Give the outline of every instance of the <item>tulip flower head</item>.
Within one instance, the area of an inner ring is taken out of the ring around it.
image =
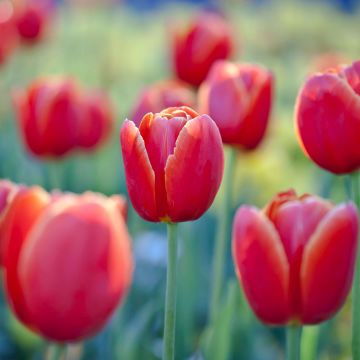
[[[97,148],[110,134],[113,124],[113,118],[110,104],[104,95],[97,93],[83,92],[71,78],[46,78],[37,80],[25,91],[18,91],[15,98],[15,104],[17,109],[19,121],[19,127],[24,142],[29,151],[33,154],[40,157],[51,157],[60,158],[75,150],[89,150]]]
[[[194,86],[199,86],[206,77],[211,67],[215,61],[229,58],[232,54],[234,50],[234,46],[231,29],[227,22],[219,15],[214,13],[206,12],[196,17],[187,29],[175,28],[172,47],[172,58],[174,71],[179,80],[186,82]]]
[[[107,198],[99,194],[87,193],[79,196],[70,194],[51,196],[43,190],[37,187],[19,190],[12,202],[4,220],[5,226],[0,234],[6,241],[4,262],[6,294],[12,309],[20,320],[32,330],[50,340],[61,342],[69,342],[78,341],[94,334],[102,328],[126,293],[131,281],[133,267],[129,236],[123,216],[125,203],[119,196]]]
[[[298,139],[305,154],[319,166],[335,174],[342,174],[354,172],[360,167],[360,149],[358,142],[360,131],[360,60],[349,66],[332,69],[324,73],[318,73],[310,77],[299,92],[295,112],[295,126]]]
[[[198,99],[199,110],[210,115],[219,127],[222,137],[224,143],[240,147],[245,150],[250,150],[256,148],[262,140],[265,134],[267,128],[271,110],[273,91],[273,77],[270,71],[260,65],[250,64],[237,64],[225,61],[218,61],[213,66],[207,78],[200,87]]]
[[[46,32],[50,19],[52,16],[52,7],[49,0],[25,0],[23,1],[19,1],[19,5],[17,11],[17,16],[16,25],[19,36],[21,40],[25,43],[32,44],[41,40],[44,36]]]
[[[356,207],[351,203],[334,206],[329,202],[312,195],[297,196],[293,190],[277,195],[262,211],[252,206],[241,206],[235,216],[233,227],[233,257],[237,274],[249,303],[258,318],[267,324],[282,325],[291,323],[314,324],[327,320],[335,314],[343,304],[349,292],[352,281],[357,248],[358,220]]]
[[[127,186],[130,198],[135,209],[144,219],[155,222],[178,222],[194,220],[200,217],[211,205],[219,188],[222,179],[224,158],[220,133],[214,121],[207,115],[198,115],[193,109],[186,107],[167,108],[158,114],[150,113],[144,116],[138,129],[133,121],[125,120],[120,133],[120,137],[126,177]]]
[[[4,63],[8,57],[14,50],[18,41],[18,37],[16,29],[15,13],[13,3],[9,0],[0,0],[0,61],[0,65]]]
[[[187,106],[192,108],[195,104],[195,95],[189,86],[179,81],[170,80],[156,83],[144,89],[140,95],[132,111],[132,116],[131,118],[138,127],[143,117],[148,113],[158,113],[162,110],[171,107]]]

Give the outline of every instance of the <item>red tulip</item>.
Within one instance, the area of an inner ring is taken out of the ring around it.
[[[308,79],[298,95],[295,113],[295,126],[299,140],[305,154],[321,167],[336,174],[349,173],[357,170],[360,166],[360,149],[358,142],[360,131],[360,60],[350,66],[334,70],[321,74],[316,74]]]
[[[145,116],[141,122],[138,129],[132,121],[126,120],[123,124],[120,135],[127,185],[130,198],[135,209],[144,219],[151,221],[179,222],[197,219],[210,207],[219,188],[223,172],[223,151],[220,134],[216,125],[208,115],[199,115],[187,106],[177,108],[168,108],[157,114],[150,113]]]
[[[132,111],[132,119],[137,126],[139,125],[143,117],[149,112],[156,113],[160,112],[163,109],[171,107],[187,106],[192,107],[195,105],[195,97],[193,92],[186,84],[176,81],[171,80],[169,81],[163,81],[152,85],[143,90]]]
[[[18,192],[8,212],[6,235],[8,239],[5,255],[5,283],[7,296],[11,306],[18,318],[31,329],[48,339],[61,342],[77,341],[94,334],[104,325],[126,293],[132,278],[132,260],[129,235],[122,215],[124,211],[124,202],[117,197],[107,198],[98,194],[87,193],[81,196],[69,195],[57,196],[55,200],[39,188],[31,188]]]
[[[199,108],[201,112],[207,113],[212,117],[219,127],[222,137],[224,143],[241,147],[248,150],[256,148],[264,137],[268,123],[272,104],[273,82],[273,77],[270,71],[260,65],[250,64],[239,64],[223,61],[218,61],[213,67],[204,83],[201,86],[199,92]]]
[[[195,19],[185,31],[182,29],[176,29],[173,40],[172,49],[172,58],[174,70],[178,78],[183,81],[198,87],[207,75],[212,65],[216,60],[227,59],[233,54],[234,47],[231,29],[224,19],[220,16],[214,13],[202,13]]]
[[[4,63],[10,54],[12,53],[16,46],[18,38],[15,23],[14,8],[10,0],[0,1],[0,65]]]
[[[96,147],[109,136],[113,122],[110,105],[102,95],[96,94],[84,94],[73,80],[64,78],[37,79],[28,90],[17,94],[16,101],[18,113],[20,130],[25,144],[34,155],[46,157],[46,156],[61,157],[74,150],[83,148],[88,150]]]
[[[21,40],[26,43],[32,43],[36,42],[40,40],[44,37],[51,16],[52,9],[49,1],[39,0],[26,0],[22,1],[17,11],[17,19],[16,24],[18,33]]]
[[[266,323],[279,325],[291,323],[315,324],[331,318],[342,306],[349,292],[352,282],[357,246],[358,223],[357,210],[351,203],[334,206],[329,202],[315,196],[305,195],[298,197],[292,190],[278,195],[262,212],[255,207],[245,206],[240,207],[236,214],[233,226],[233,255],[236,271],[251,307],[259,319]]]

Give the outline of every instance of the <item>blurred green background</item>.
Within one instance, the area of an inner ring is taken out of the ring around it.
[[[40,184],[49,189],[56,188],[78,192],[89,190],[110,194],[126,192],[119,140],[119,129],[123,120],[127,117],[141,89],[155,81],[172,77],[169,59],[169,30],[174,23],[185,21],[196,12],[198,8],[182,5],[171,5],[146,13],[138,13],[125,7],[84,7],[64,5],[60,7],[48,38],[37,46],[20,48],[0,70],[0,177],[27,184]],[[314,60],[319,54],[335,51],[351,61],[360,55],[360,16],[343,14],[330,7],[309,2],[282,1],[277,0],[260,8],[241,1],[224,1],[222,5],[234,28],[238,49],[235,60],[262,63],[274,71],[276,82],[276,93],[270,128],[262,146],[253,153],[239,153],[234,184],[233,211],[242,203],[251,203],[261,207],[277,192],[292,187],[301,193],[310,191],[340,202],[346,197],[342,177],[336,178],[322,171],[305,158],[298,145],[293,128],[293,110],[298,90],[313,67]],[[52,74],[71,74],[86,87],[101,88],[109,92],[116,111],[116,128],[110,142],[94,154],[76,154],[59,163],[38,161],[25,151],[19,139],[12,98],[13,90],[27,86],[36,77]],[[130,207],[129,226],[133,240],[136,268],[132,289],[126,301],[103,331],[96,337],[87,341],[82,350],[84,359],[115,359],[136,360],[159,359],[161,354],[166,257],[166,239],[165,226],[143,222]],[[211,348],[202,335],[206,326],[217,206],[222,195],[221,190],[214,205],[203,218],[195,222],[180,224],[176,359],[204,359]],[[227,285],[223,295],[223,311],[215,329],[216,348],[228,354],[228,359],[267,360],[283,359],[284,331],[280,328],[268,328],[260,324],[246,306],[235,277],[229,248],[227,266]],[[43,342],[26,330],[11,316],[3,300],[0,315],[0,359],[41,359],[44,349]],[[348,303],[333,320],[321,326],[318,360],[350,359],[350,311]]]

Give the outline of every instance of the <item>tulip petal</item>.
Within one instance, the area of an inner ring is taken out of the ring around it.
[[[84,97],[83,104],[84,109],[83,116],[79,118],[78,140],[77,145],[84,148],[91,149],[103,142],[110,134],[113,127],[113,118],[110,104],[105,96],[99,93],[93,93]]]
[[[42,111],[38,119],[38,126],[44,137],[48,155],[62,156],[77,146],[79,122],[84,113],[84,108],[81,106],[80,99],[75,83],[71,81],[65,81],[60,84],[53,83],[55,88],[46,96],[51,96],[45,103]]]
[[[241,283],[250,305],[259,319],[266,323],[279,325],[287,323],[290,317],[289,298],[289,266],[283,246],[279,237],[273,225],[264,214],[254,207],[242,206],[236,213],[233,225],[232,246],[233,257],[237,274]]]
[[[246,149],[250,150],[256,148],[264,137],[267,127],[271,110],[273,87],[273,78],[270,72],[259,66],[245,64],[241,66],[240,70],[244,83],[248,83],[251,101],[250,101],[248,113],[242,122],[237,134],[236,133],[237,142]],[[249,80],[245,79],[250,76]]]
[[[357,246],[357,240],[358,224],[356,208],[351,204],[344,204],[336,207],[327,214],[320,223],[304,250],[303,261],[301,268],[302,300],[303,307],[302,312],[302,321],[306,324],[314,324],[328,319],[337,312],[344,302],[349,292],[352,282]]]
[[[295,318],[299,318],[302,306],[301,301],[300,269],[301,267],[304,248],[323,217],[329,212],[332,207],[330,203],[314,196],[309,196],[302,199],[289,201],[279,206],[277,210],[273,209],[271,220],[275,227],[281,239],[290,267],[290,300],[292,316]]]
[[[201,112],[209,114],[219,127],[221,132],[222,138],[225,143],[237,143],[238,135],[242,120],[247,114],[249,103],[249,98],[243,83],[240,78],[233,75],[238,73],[238,69],[236,65],[232,63],[223,61],[218,61],[212,68],[207,81],[202,84],[199,91],[199,107]]]
[[[360,94],[360,61],[356,61],[351,65],[343,69],[342,72],[345,76],[347,80],[350,85],[359,96]]]
[[[137,212],[145,219],[151,221],[158,221],[155,197],[155,174],[151,166],[149,158],[146,150],[144,141],[138,129],[132,121],[126,120],[121,129],[120,136],[126,179],[127,186],[130,198],[133,205]]]
[[[168,215],[172,221],[176,222],[193,220],[198,218],[209,208],[213,201],[219,188],[223,174],[224,160],[223,150],[221,137],[218,128],[212,119],[206,115],[202,115],[188,121],[181,131],[176,142],[174,154],[169,156],[165,168],[165,181],[168,203]]]
[[[148,113],[143,119],[140,125],[139,130],[144,141],[147,153],[153,170],[155,174],[155,190],[157,213],[160,218],[165,218],[167,214],[167,200],[165,184],[165,166],[168,158],[174,151],[176,141],[181,130],[187,121],[181,112],[179,116],[171,117],[174,115],[169,113],[169,118],[165,117],[160,114],[152,115],[154,114]],[[173,110],[172,108],[165,110]]]
[[[23,246],[31,229],[38,219],[43,214],[45,207],[50,203],[50,198],[47,193],[38,187],[22,189],[16,194],[3,220],[0,233],[1,241],[4,251],[4,258],[3,260],[5,268],[5,288],[9,302],[15,313],[21,321],[30,326],[32,323],[24,298],[22,288],[19,281],[18,263]]]

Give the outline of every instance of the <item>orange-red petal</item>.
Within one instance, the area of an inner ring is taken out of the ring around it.
[[[233,226],[232,245],[233,255],[236,271],[250,305],[259,319],[266,323],[279,325],[287,323],[290,317],[289,292],[289,266],[285,252],[280,239],[273,225],[265,215],[256,208],[242,205],[235,215]]]
[[[174,154],[169,156],[166,164],[165,173],[165,182],[168,204],[168,216],[172,221],[176,222],[193,220],[198,218],[209,208],[213,201],[219,188],[222,179],[224,163],[224,157],[221,137],[218,128],[212,119],[206,115],[202,115],[188,121],[181,131],[176,142]]]
[[[50,201],[49,195],[39,187],[32,187],[34,188],[22,189],[17,193],[5,215],[1,230],[1,242],[4,249],[4,259],[2,259],[5,269],[5,288],[7,297],[11,307],[19,319],[27,325],[32,326],[32,322],[24,299],[22,288],[19,281],[19,273],[18,266],[20,254],[29,233],[36,222],[43,213]]]
[[[356,208],[351,204],[346,204],[338,206],[329,212],[323,219],[305,248],[301,270],[302,301],[303,305],[302,322],[305,324],[314,324],[328,319],[336,313],[343,304],[349,292],[351,286],[357,249],[358,221]]]
[[[132,203],[137,212],[146,220],[153,221],[159,221],[156,205],[155,194],[155,173],[151,166],[148,154],[146,150],[144,141],[138,129],[132,121],[126,120],[121,128],[120,137],[122,151],[126,177],[126,181],[129,195]]]

